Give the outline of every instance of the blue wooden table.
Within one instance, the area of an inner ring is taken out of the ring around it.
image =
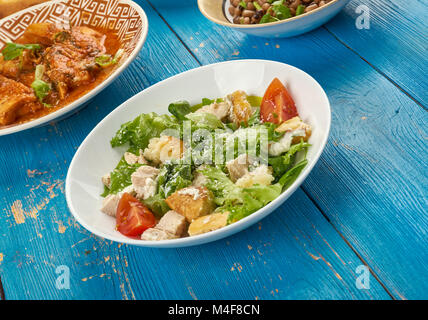
[[[266,39],[250,37],[211,23],[199,13],[195,0],[168,1],[140,0],[140,4],[147,13],[150,25],[148,38],[138,57],[122,75],[83,110],[63,121],[9,136],[0,137],[0,276],[5,299],[415,299],[428,298],[428,184],[427,41],[427,7],[423,0],[352,0],[338,16],[326,25],[306,35],[289,39]],[[197,247],[159,250],[120,245],[94,236],[78,224],[68,211],[64,194],[64,182],[69,164],[78,146],[94,126],[118,105],[150,85],[183,71],[210,63],[243,58],[271,59],[293,65],[311,74],[326,90],[332,106],[332,130],[327,146],[319,162],[303,185],[285,204],[258,224],[229,238]],[[370,29],[358,29],[356,8],[365,4],[370,10]],[[68,269],[70,282],[58,285],[58,278],[64,275]]]

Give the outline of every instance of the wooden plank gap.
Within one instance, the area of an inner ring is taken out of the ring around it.
[[[0,300],[6,300],[5,295],[4,289],[2,284],[1,277],[0,278]]]
[[[405,94],[417,104],[425,110],[428,111],[428,107],[424,106],[421,102],[414,97],[408,92],[403,88],[395,81],[367,60],[355,50],[346,43],[343,41],[325,26],[322,27],[330,34],[340,43],[355,54],[356,55],[382,76],[385,78],[401,91]]]
[[[371,274],[379,283],[386,292],[393,300],[397,300],[397,299],[391,292],[374,271],[371,267],[350,242],[331,221],[323,210],[318,204],[315,200],[306,189],[302,186],[301,188],[306,195],[315,206],[321,213],[328,222],[337,233],[344,241],[348,246],[355,254],[362,263],[363,264],[368,268]]]

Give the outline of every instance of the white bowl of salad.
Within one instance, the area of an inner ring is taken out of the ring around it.
[[[305,72],[283,63],[263,60],[237,60],[200,67],[177,75],[147,88],[118,107],[99,123],[82,143],[71,162],[66,181],[66,197],[70,210],[79,223],[98,236],[118,242],[148,247],[177,247],[201,244],[229,236],[257,222],[281,205],[303,182],[321,155],[329,134],[331,115],[329,101],[321,86]]]

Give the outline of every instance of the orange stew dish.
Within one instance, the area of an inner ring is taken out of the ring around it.
[[[77,26],[66,29],[51,23],[39,23],[30,25],[22,36],[14,43],[8,43],[1,49],[0,58],[0,128],[34,120],[61,108],[85,94],[105,79],[111,72],[123,53],[118,40],[114,34],[108,31],[97,30],[83,26]]]

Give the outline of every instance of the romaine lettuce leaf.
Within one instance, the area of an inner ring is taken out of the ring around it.
[[[251,106],[255,107],[259,107],[261,106],[262,98],[263,97],[257,96],[253,96],[249,95],[251,96],[247,96],[247,100],[250,104]]]
[[[142,114],[133,120],[122,124],[120,128],[112,139],[111,142],[112,147],[117,147],[129,143],[130,147],[134,149],[145,149],[147,146],[150,139],[154,137],[159,137],[162,131],[166,129],[179,129],[179,124],[175,117],[164,115],[158,115],[154,112],[147,114]]]
[[[131,180],[131,176],[142,164],[133,164],[131,165],[126,162],[123,157],[119,162],[115,169],[110,173],[111,183],[110,188],[106,187],[102,196],[106,196],[110,194],[115,194],[121,191],[126,187],[132,184]]]
[[[194,113],[190,113],[186,115],[186,118],[192,121],[196,127],[201,128],[211,129],[211,130],[224,128],[224,126],[222,122],[214,115],[210,113],[202,112],[199,113],[195,112]]]
[[[249,128],[250,127],[254,125],[257,125],[262,123],[260,119],[260,108],[255,108],[254,112],[253,113],[249,119],[247,124],[248,124]]]
[[[298,177],[307,164],[309,162],[305,159],[296,164],[281,177],[278,182],[282,187],[283,190],[286,190]]]
[[[258,210],[275,199],[281,194],[282,186],[278,184],[268,186],[256,185],[249,188],[241,188],[235,185],[227,176],[223,171],[216,167],[208,167],[200,171],[208,178],[207,188],[214,192],[216,204],[221,207],[216,210],[224,212],[227,211],[230,213],[227,223],[231,223],[239,220]]]
[[[207,98],[203,98],[202,101],[202,103],[195,105],[191,107],[191,111],[194,112],[206,105],[209,105],[215,102],[219,103],[225,101],[221,98],[216,99],[212,100]]]
[[[255,212],[274,200],[297,179],[300,173],[307,164],[307,160],[303,160],[294,166],[282,176],[278,183],[269,186],[257,185],[247,188],[241,188],[235,185],[221,169],[216,167],[208,167],[200,170],[208,179],[207,188],[211,190],[215,196],[215,203],[219,206],[216,211],[225,212],[229,212],[228,223],[233,223]]]
[[[253,213],[262,208],[269,203],[277,198],[281,193],[283,187],[279,184],[275,184],[267,186],[261,185],[255,185],[251,187],[242,189],[243,197],[243,203],[238,205],[232,205],[228,203],[222,208],[219,210],[224,211],[229,211],[228,223],[232,223],[237,221]]]
[[[274,200],[281,194],[282,190],[282,186],[279,184],[274,184],[266,186],[262,185],[255,185],[251,187],[245,188],[242,190],[246,193],[247,193],[253,198],[261,202],[263,206]]]
[[[268,160],[269,165],[273,168],[273,174],[276,181],[280,179],[292,166],[295,160],[296,154],[301,151],[311,146],[310,144],[305,142],[302,140],[301,142],[296,144],[292,145],[288,151],[283,155],[275,157],[270,157]]]
[[[178,102],[171,103],[168,108],[168,111],[176,117],[179,121],[183,121],[186,120],[186,115],[192,112],[191,109],[189,102],[185,101],[176,101]]]
[[[158,192],[161,197],[165,199],[170,195],[176,191],[191,185],[193,180],[192,167],[190,164],[178,164],[171,162],[163,165],[157,179],[158,185]]]
[[[233,203],[242,203],[243,200],[242,189],[235,185],[221,169],[217,167],[208,166],[200,171],[208,178],[207,188],[212,191],[215,197],[215,203],[220,206],[224,205],[226,201]]]
[[[164,214],[170,210],[170,209],[165,200],[160,194],[157,194],[145,200],[143,200],[143,204],[147,206],[150,210],[153,213],[159,218],[163,216]]]

